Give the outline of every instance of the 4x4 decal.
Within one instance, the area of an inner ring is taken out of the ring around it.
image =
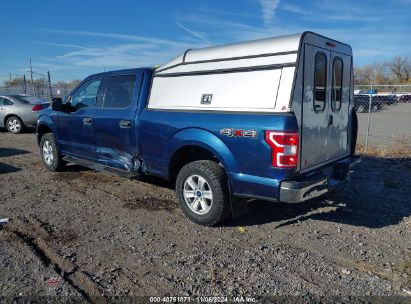
[[[257,138],[258,134],[259,133],[255,130],[249,130],[237,129],[229,128],[225,128],[220,130],[220,134],[223,135],[230,137],[240,137]]]

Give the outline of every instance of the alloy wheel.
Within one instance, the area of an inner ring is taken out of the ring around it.
[[[191,175],[185,180],[183,190],[183,195],[186,203],[190,210],[199,215],[203,215],[209,212],[211,208],[213,201],[213,196],[211,188],[207,181],[199,175]]]

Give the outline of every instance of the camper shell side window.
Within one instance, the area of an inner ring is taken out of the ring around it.
[[[343,60],[339,57],[335,57],[333,61],[332,87],[332,94],[331,105],[332,111],[336,112],[340,110],[341,108],[342,92],[343,70]]]
[[[326,103],[327,68],[327,58],[324,52],[317,52],[315,56],[314,73],[314,99],[313,97],[314,104],[313,104],[315,112],[320,112],[324,111]]]

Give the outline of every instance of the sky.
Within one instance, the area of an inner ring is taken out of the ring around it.
[[[157,65],[167,62],[190,48],[197,48],[297,33],[309,30],[349,44],[353,47],[355,64],[362,65],[378,61],[388,60],[397,55],[411,56],[411,0],[376,0],[372,1],[338,0],[289,1],[284,0],[112,0],[30,1],[15,0],[2,3],[0,10],[0,83],[11,73],[13,77],[24,74],[28,77],[29,59],[32,59],[33,71],[42,74],[50,70],[52,82],[82,79],[88,75],[106,70]]]

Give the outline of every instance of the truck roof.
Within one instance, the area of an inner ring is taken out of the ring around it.
[[[147,67],[143,67],[139,68],[136,68],[124,69],[107,71],[99,73],[96,73],[88,76],[86,79],[109,74],[126,74],[135,73],[138,71],[153,71],[154,69],[155,68]]]

